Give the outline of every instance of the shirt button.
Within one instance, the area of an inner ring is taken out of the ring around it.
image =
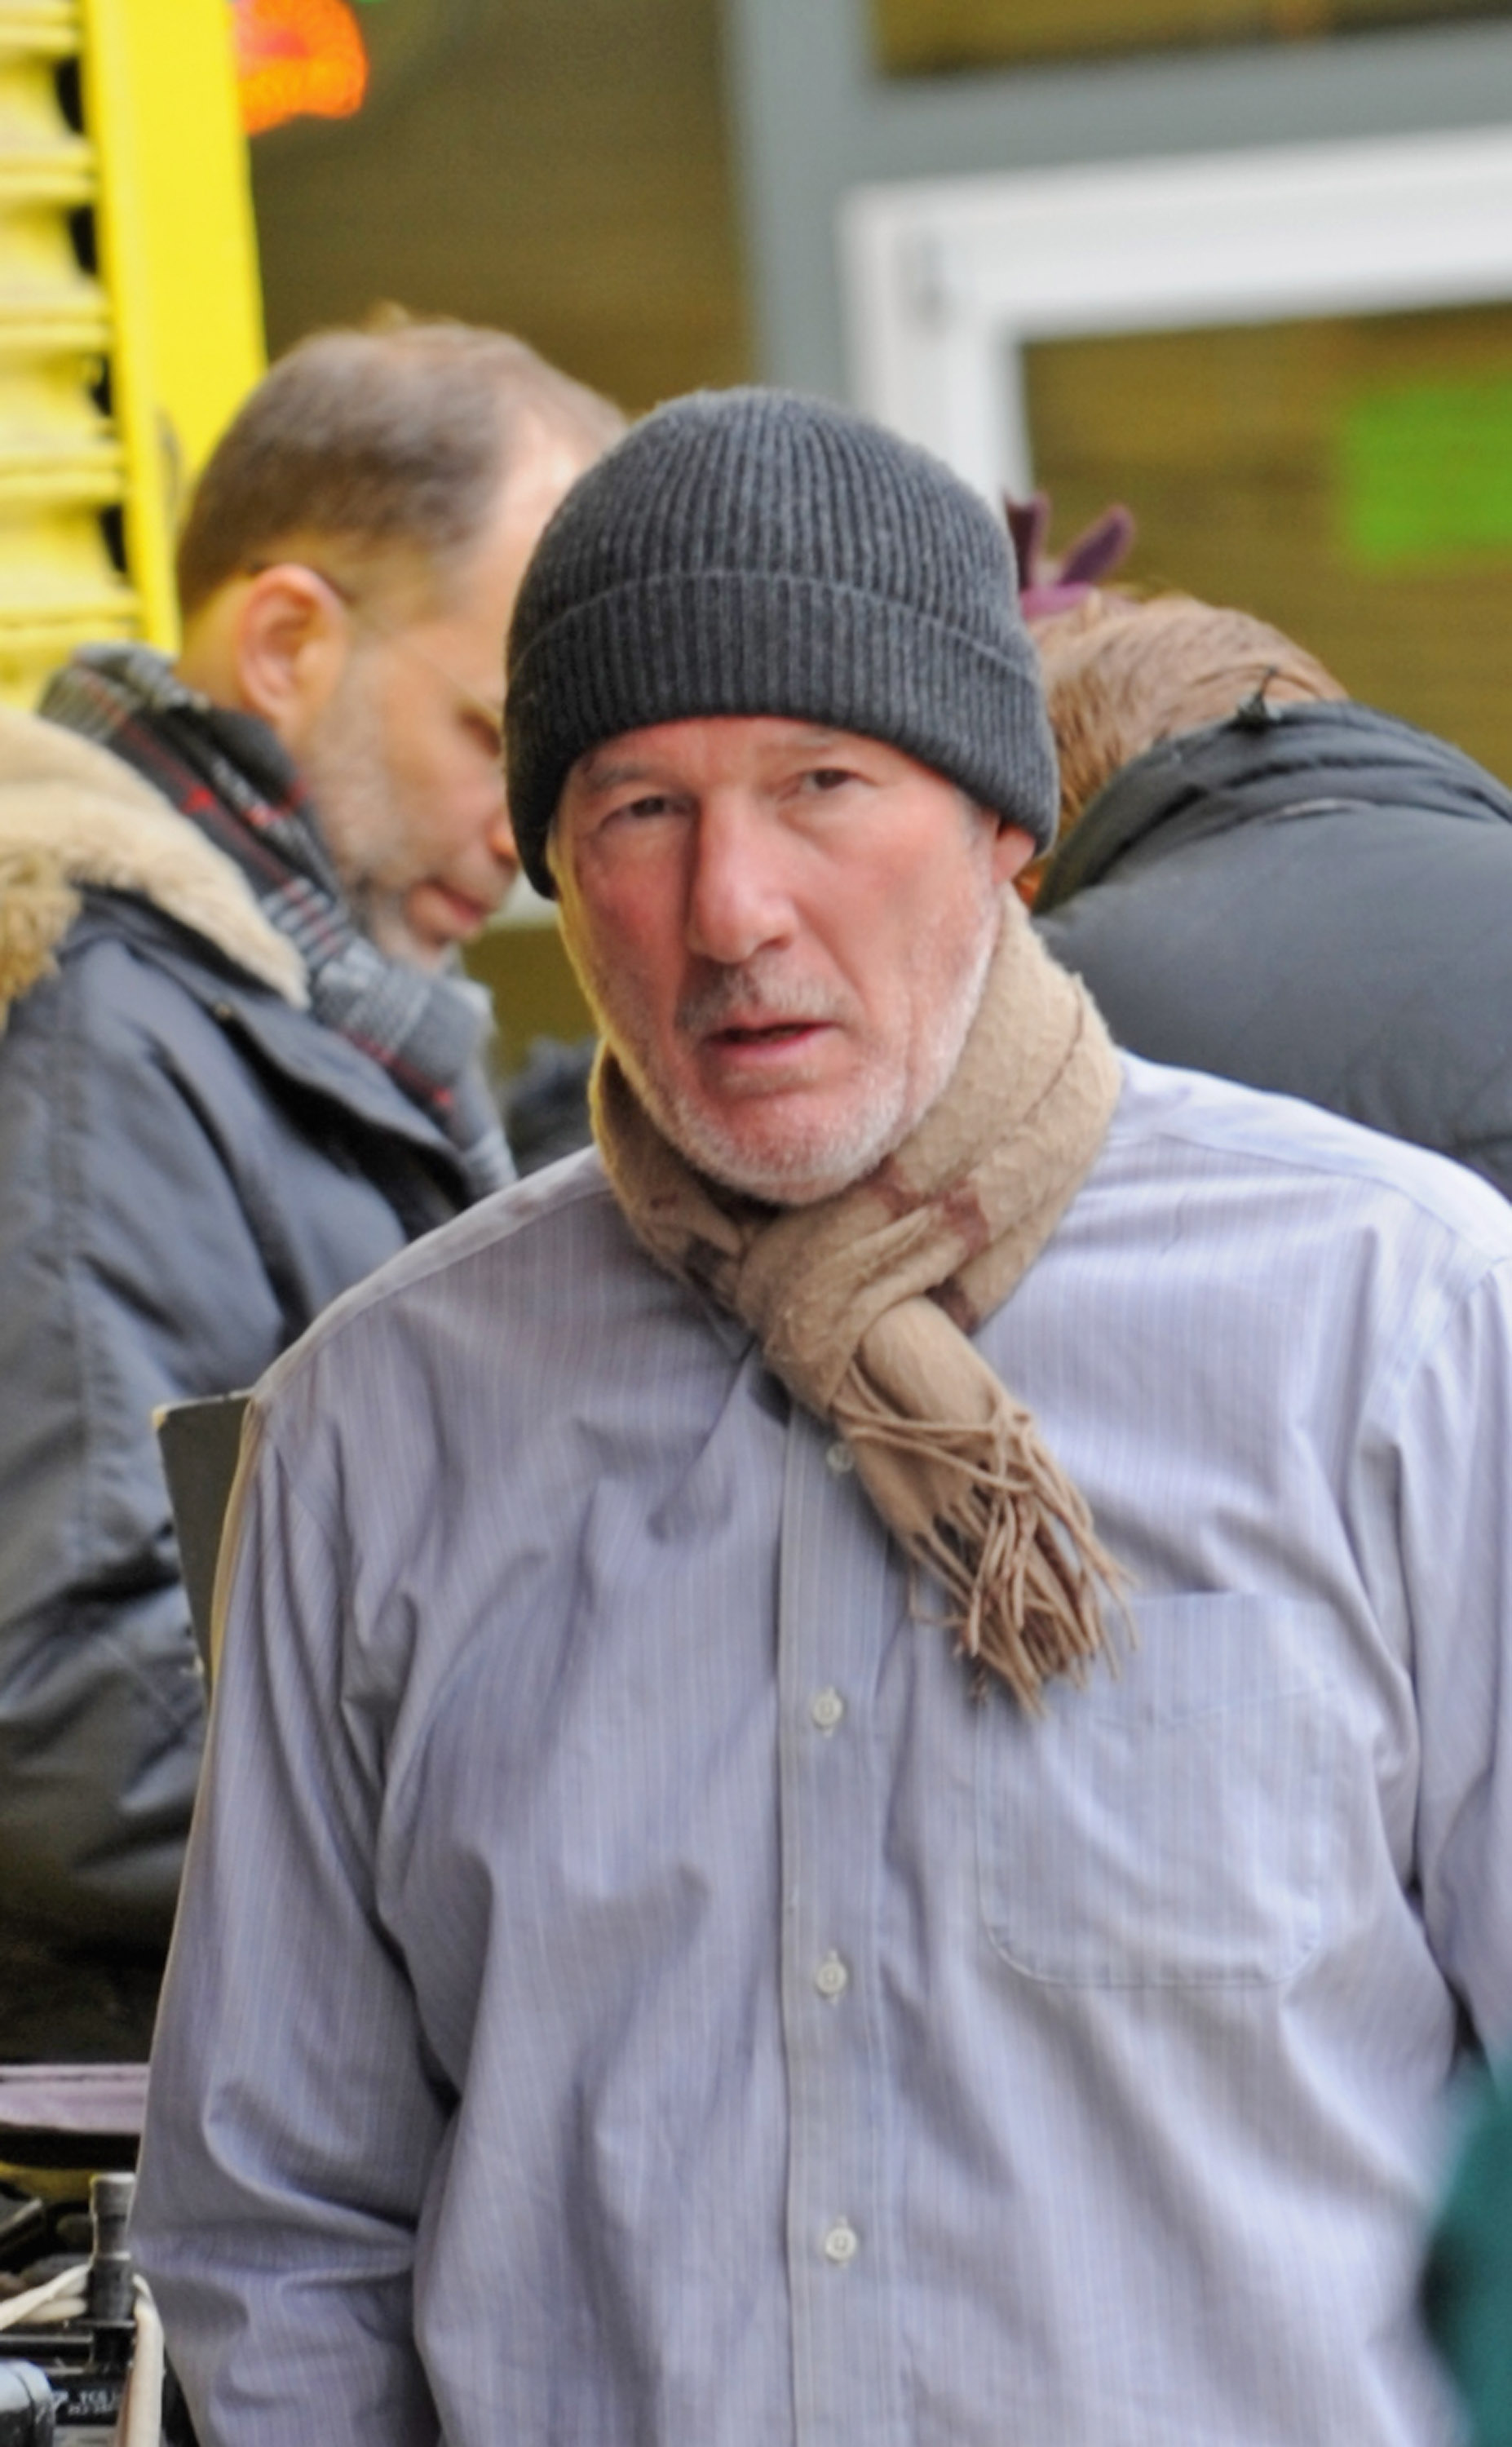
[[[854,2258],[859,2248],[859,2237],[848,2221],[842,2218],[834,2222],[824,2234],[822,2247],[825,2257],[835,2266],[844,2266]]]
[[[838,2000],[848,1985],[849,1976],[847,1968],[837,1953],[831,1950],[819,1964],[815,1974],[815,1984],[820,1994],[828,2001]]]
[[[828,1447],[825,1456],[827,1467],[833,1474],[839,1476],[850,1473],[855,1468],[854,1456],[848,1445],[842,1440],[837,1440]]]
[[[834,1687],[826,1687],[816,1694],[811,1701],[810,1712],[812,1722],[823,1735],[831,1734],[840,1724],[845,1712],[843,1698]]]

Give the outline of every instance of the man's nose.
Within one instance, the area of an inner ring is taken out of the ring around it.
[[[780,825],[758,806],[743,800],[706,802],[700,808],[693,827],[687,927],[689,947],[700,956],[725,966],[736,966],[790,937],[794,924]]]

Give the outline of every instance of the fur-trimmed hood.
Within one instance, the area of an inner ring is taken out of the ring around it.
[[[53,968],[56,950],[79,913],[82,886],[135,893],[208,940],[224,956],[296,1008],[309,1002],[304,965],[294,946],[270,923],[239,870],[117,755],[51,722],[0,708],[0,1031],[13,1005]]]

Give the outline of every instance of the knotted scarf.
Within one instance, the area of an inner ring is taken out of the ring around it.
[[[514,1167],[477,1057],[490,1026],[486,995],[464,979],[434,975],[384,954],[354,927],[304,786],[273,730],[256,716],[219,707],[180,679],[167,656],[139,644],[83,648],[50,682],[38,709],[47,718],[108,748],[147,780],[243,872],[269,921],[294,943],[305,964],[314,1016],[380,1064],[450,1141],[473,1196],[481,1196],[512,1179]]]
[[[758,1337],[766,1362],[797,1400],[844,1436],[870,1499],[911,1560],[943,1587],[946,1622],[982,1697],[993,1674],[1033,1713],[1051,1676],[1083,1680],[1093,1658],[1111,1654],[1104,1595],[1117,1597],[1122,1574],[1096,1536],[1087,1505],[1044,1444],[1031,1413],[1011,1394],[967,1338],[1008,1298],[1049,1239],[1099,1151],[1120,1090],[1117,1057],[1085,987],[1050,960],[1009,893],[1000,940],[958,1066],[946,1091],[896,1152],[862,1181],[814,1205],[777,1209],[719,1187],[693,1170],[647,1116],[612,1050],[600,1051],[594,1085],[595,1127],[611,1182],[634,1233],[658,1264],[739,1316]]]

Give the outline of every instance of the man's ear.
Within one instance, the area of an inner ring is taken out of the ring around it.
[[[1031,835],[1021,826],[1003,823],[998,827],[992,842],[992,857],[995,879],[1000,885],[1012,882],[1036,854],[1036,845]]]
[[[312,727],[330,701],[347,666],[353,642],[349,609],[333,587],[315,571],[296,562],[277,562],[256,573],[248,583],[234,615],[231,640],[238,693],[245,707],[264,717],[292,754],[298,758]]]

